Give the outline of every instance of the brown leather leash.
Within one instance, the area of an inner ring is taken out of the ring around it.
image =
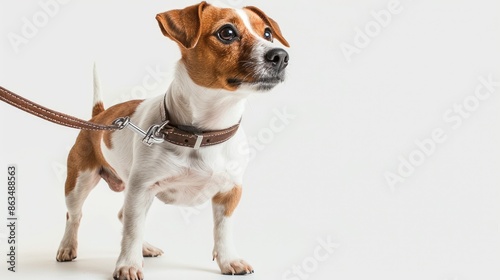
[[[148,146],[166,141],[176,145],[198,149],[201,147],[210,146],[225,142],[235,135],[239,127],[239,123],[226,129],[211,131],[189,131],[186,129],[182,129],[178,126],[170,123],[168,119],[159,125],[152,125],[146,132],[131,122],[129,117],[122,117],[117,119],[110,125],[99,124],[84,120],[62,113],[47,108],[18,95],[0,86],[0,100],[1,100],[17,108],[36,116],[54,123],[68,127],[84,130],[99,131],[111,131],[120,130],[126,127],[143,137],[142,142]],[[168,118],[167,112],[165,117]]]
[[[97,124],[79,119],[72,116],[55,111],[35,103],[12,92],[0,86],[0,100],[1,100],[17,108],[44,119],[57,124],[78,129],[87,130],[99,131],[104,130],[116,130],[119,128],[115,125],[107,126],[105,125]]]

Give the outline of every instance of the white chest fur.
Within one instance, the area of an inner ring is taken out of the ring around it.
[[[234,186],[234,182],[227,173],[221,172],[214,172],[192,169],[183,169],[179,174],[164,179],[154,184],[152,190],[156,193],[156,197],[165,203],[184,206],[193,206],[201,204],[209,200],[216,194],[222,190],[229,190]]]
[[[241,177],[233,171],[227,163],[229,154],[225,151],[221,153],[223,147],[208,147],[197,151],[184,148],[184,152],[179,153],[175,157],[171,159],[171,163],[175,163],[177,167],[173,173],[171,172],[167,175],[153,184],[151,190],[155,193],[157,198],[168,204],[172,204],[186,206],[192,206],[201,204],[210,199],[219,192],[225,192],[230,190],[237,184],[241,184]]]

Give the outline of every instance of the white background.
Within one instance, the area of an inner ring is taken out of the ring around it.
[[[487,280],[500,279],[500,88],[477,104],[460,126],[443,118],[457,104],[472,100],[481,76],[500,81],[500,5],[496,0],[399,1],[400,12],[391,16],[390,22],[378,30],[372,13],[386,9],[390,0],[276,1],[225,1],[226,5],[256,5],[277,21],[291,45],[288,80],[270,93],[250,98],[243,122],[247,135],[256,138],[255,155],[245,175],[244,196],[235,215],[235,238],[240,254],[254,266],[256,273],[246,279],[282,279]],[[177,46],[161,34],[154,17],[159,12],[195,4],[191,1],[94,1],[73,0],[59,6],[59,11],[16,51],[9,38],[14,33],[22,37],[23,17],[33,22],[33,16],[43,11],[38,1],[2,1],[0,5],[0,84],[45,106],[86,119],[90,117],[92,98],[92,64],[97,61],[107,106],[122,100],[162,94],[168,86],[175,61],[180,57]],[[111,192],[102,181],[86,201],[80,233],[78,259],[71,263],[56,263],[55,256],[65,225],[64,180],[65,159],[78,132],[39,119],[4,104],[0,105],[0,217],[6,217],[6,171],[8,164],[16,164],[19,172],[18,209],[18,273],[9,273],[5,262],[7,229],[0,223],[0,276],[6,279],[110,279],[119,250],[121,227],[117,217],[123,195]],[[148,217],[147,240],[166,251],[163,257],[145,260],[146,279],[231,279],[220,275],[216,263],[211,261],[212,223],[210,207],[182,210],[155,202]],[[397,175],[401,159],[420,153],[415,142],[430,138],[435,128],[443,131],[447,141],[437,144],[432,154],[425,157],[407,178],[391,189],[385,178],[388,171]],[[348,58],[342,51],[341,44],[355,45],[357,29],[364,30],[368,26],[373,32],[368,43]],[[324,261],[314,260],[314,253],[320,242],[329,238],[340,245]],[[144,96],[138,94],[150,68],[164,73],[156,87]],[[284,110],[295,117],[278,130],[270,130],[277,111]],[[300,265],[303,275],[285,274]]]

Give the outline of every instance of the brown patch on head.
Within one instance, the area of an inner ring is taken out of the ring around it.
[[[256,7],[252,6],[248,6],[243,8],[249,17],[252,26],[257,34],[264,34],[265,28],[270,28],[273,34],[273,36],[285,46],[290,47],[288,42],[283,36],[278,23],[271,18],[266,15],[263,11]]]
[[[254,60],[252,56],[252,52],[255,40],[245,27],[243,22],[232,9],[218,9],[211,7],[203,15],[202,21],[210,29],[203,32],[197,45],[191,50],[181,50],[184,64],[190,76],[196,84],[209,88],[222,89],[233,91],[237,89],[239,85],[231,83],[230,81],[247,79],[250,80],[254,74],[253,68],[246,66],[252,64]],[[217,34],[225,25],[234,28],[238,34],[239,38],[230,43],[221,42]]]
[[[174,10],[159,14],[156,18],[164,35],[176,41],[181,49],[182,61],[191,79],[198,85],[209,88],[224,89],[231,91],[237,90],[243,81],[251,83],[258,78],[255,69],[258,59],[252,56],[253,49],[258,39],[248,30],[241,18],[234,9],[224,8],[218,8],[202,2],[198,5],[188,7],[182,10]],[[237,38],[233,41],[224,41],[220,39],[220,31],[227,27],[232,28],[237,34]],[[253,12],[254,22],[260,21],[263,28],[266,24],[258,15]],[[181,15],[185,16],[188,20],[184,20]],[[275,22],[269,19],[270,24]]]
[[[156,16],[157,21],[164,36],[168,37],[181,45],[185,48],[189,49],[195,46],[197,43],[201,33],[201,15],[204,9],[208,4],[204,1],[199,4],[187,7],[183,9],[173,10],[167,12],[161,13]]]
[[[238,204],[240,200],[242,193],[242,188],[239,186],[235,186],[231,191],[224,193],[219,193],[212,198],[212,202],[216,204],[223,205],[225,208],[224,215],[227,217],[231,216]]]
[[[111,134],[115,132],[107,131],[90,131],[82,130],[78,136],[75,143],[68,156],[67,165],[67,176],[65,186],[65,194],[68,195],[75,187],[79,172],[85,170],[99,170],[104,167],[108,170],[114,170],[105,160],[101,152],[101,139],[104,139],[105,144],[110,150],[112,147]],[[133,100],[118,104],[108,109],[93,117],[91,121],[95,123],[108,125],[112,123],[112,121],[119,117],[130,116],[134,113],[137,107],[143,100]]]

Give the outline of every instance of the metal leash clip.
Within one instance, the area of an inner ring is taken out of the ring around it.
[[[141,128],[131,122],[130,121],[130,117],[121,117],[113,121],[113,125],[114,125],[120,130],[126,127],[132,131],[142,136],[143,137],[142,142],[148,146],[150,146],[153,144],[159,144],[164,142],[163,134],[159,132],[168,124],[168,120],[159,125],[153,125],[149,127],[147,131],[142,130]]]

